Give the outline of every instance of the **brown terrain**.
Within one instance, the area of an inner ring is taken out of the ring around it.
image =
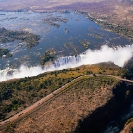
[[[95,118],[91,119],[92,124],[94,122],[96,123],[96,118],[98,122],[99,120],[100,119],[94,117],[96,117],[98,112],[93,114],[98,108],[102,107],[102,110],[103,114],[99,112],[101,115],[100,117],[102,123],[105,116],[110,117],[110,113],[115,114],[111,112],[115,109],[114,108],[113,106],[117,106],[119,108],[119,103],[117,103],[118,105],[114,105],[114,102],[112,105],[112,100],[110,99],[114,99],[115,95],[119,95],[120,98],[122,94],[115,94],[113,89],[118,87],[115,87],[119,80],[123,81],[130,82],[132,83],[133,81],[119,78],[120,77],[110,76],[111,75],[103,76],[98,75],[95,77],[90,76],[82,76],[74,80],[55,91],[37,102],[24,110],[21,112],[3,122],[0,123],[0,125],[1,133],[9,132],[18,133],[26,133],[24,132],[31,133],[36,132],[43,133],[41,132],[48,133],[57,133],[76,132],[78,133],[78,128],[79,120],[82,121],[87,117],[91,117],[91,115]],[[110,112],[109,110],[108,112],[104,106],[109,103]],[[127,92],[125,89],[124,96],[126,93],[126,97],[128,97]],[[97,124],[96,125],[94,124],[92,128],[92,129],[96,127],[97,127]],[[100,130],[98,126],[98,128],[98,129],[99,130],[95,129],[96,131]],[[121,103],[123,102],[120,99]],[[104,118],[102,120],[101,117],[102,117]],[[107,112],[105,115],[105,111]],[[119,88],[122,89],[122,87]],[[122,98],[123,100],[123,95]],[[119,102],[118,98],[117,99]],[[99,124],[101,127],[100,123]]]
[[[10,11],[17,10],[30,10],[39,12],[48,11],[55,11],[75,10],[73,11],[77,10],[85,12],[87,12],[97,19],[102,19],[103,21],[107,21],[108,23],[115,24],[125,27],[131,30],[132,29],[133,31],[133,1],[129,0],[76,0],[70,1],[72,0],[66,0],[62,2],[61,0],[57,1],[58,0],[52,0],[48,1],[44,0],[28,0],[30,1],[22,0],[24,1],[18,0],[8,0],[6,1],[2,0],[0,3],[0,10],[6,10]]]
[[[43,133],[41,132],[48,133],[63,133],[75,131],[76,128],[79,120],[83,120],[87,115],[92,113],[95,109],[104,105],[113,97],[112,88],[117,82],[118,81],[113,78],[107,77],[93,77],[85,76],[80,78],[82,79],[75,82],[75,81],[70,82],[69,85],[66,85],[62,88],[67,87],[63,92],[59,93],[58,90],[49,95],[44,99],[44,98],[33,105],[32,106],[33,108],[28,107],[25,111],[21,112],[12,119],[7,120],[8,123],[10,120],[10,124],[8,124],[8,128],[6,130],[4,129],[0,132],[6,132],[23,133],[27,132],[28,133],[38,132]],[[29,113],[32,113],[26,116],[24,115],[23,119],[19,122],[19,117],[24,114],[33,109],[35,110]],[[1,128],[5,128],[4,127],[3,124],[7,124],[2,122],[1,122]],[[40,104],[40,107],[36,108],[39,104]],[[47,99],[53,99],[48,101]],[[14,122],[15,122],[15,126],[14,127]],[[17,121],[13,121],[16,119]]]
[[[89,77],[78,81],[73,83],[68,86],[66,90],[57,94],[52,93],[40,101],[37,102],[31,106],[25,110],[16,115],[16,119],[10,119],[0,124],[0,133],[31,133],[35,132],[40,133],[64,133],[75,132],[80,133],[80,126],[79,128],[80,123],[83,123],[85,118],[93,123],[92,132],[98,133],[98,131],[103,129],[106,122],[108,123],[115,113],[111,113],[115,110],[117,113],[117,107],[119,108],[120,103],[115,101],[116,99],[122,103],[121,99],[117,98],[114,92],[116,85],[120,79],[116,79],[115,77],[104,76],[106,77],[95,76],[97,77]],[[133,2],[130,0],[122,0],[124,1],[118,0],[72,0],[74,1],[67,0],[63,1],[59,0],[60,1],[54,0],[49,1],[43,0],[28,0],[30,1],[22,0],[24,1],[18,0],[0,0],[0,10],[11,11],[17,11],[30,10],[39,12],[50,11],[54,11],[77,10],[82,12],[86,12],[97,19],[101,19],[101,20],[114,25],[119,25],[128,29],[133,30]],[[129,89],[125,87],[122,93],[119,89],[119,94],[117,94],[117,97],[127,98]],[[133,123],[128,123],[125,127],[121,133],[127,133],[132,132]],[[99,122],[97,117],[90,117],[92,116],[96,116],[95,111],[102,108],[106,110],[102,110],[103,114],[98,112],[99,119],[103,120]],[[108,107],[109,113],[104,106],[109,104],[110,106]],[[104,124],[103,123],[104,119],[106,120]],[[122,82],[126,81],[124,78]],[[112,102],[112,98],[114,101],[116,102]]]
[[[133,131],[133,122],[130,123],[124,127],[124,129],[119,133],[132,133]]]

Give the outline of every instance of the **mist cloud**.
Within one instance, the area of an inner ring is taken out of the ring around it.
[[[129,60],[132,56],[133,49],[133,45],[128,45],[124,47],[110,48],[108,46],[104,45],[105,46],[102,46],[100,50],[92,50],[88,49],[86,52],[82,53],[77,56],[71,56],[61,57],[56,60],[55,63],[49,66],[41,68],[43,67],[41,66],[34,66],[29,68],[29,67],[23,65],[18,69],[12,69],[8,68],[4,70],[0,70],[0,81],[5,81],[11,79],[18,78],[22,78],[30,76],[35,76],[42,73],[50,71],[60,70],[64,69],[77,67],[83,65],[95,64],[97,63],[104,62],[108,62],[110,61],[117,65],[121,67],[123,67],[124,63]],[[12,72],[12,76],[11,74]]]

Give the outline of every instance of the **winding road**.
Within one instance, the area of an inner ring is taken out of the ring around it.
[[[75,82],[76,80],[77,82],[80,78],[83,79],[81,78],[88,76],[86,77],[91,77],[94,75],[83,75],[85,76],[81,76],[77,78],[66,84],[60,88],[56,90],[40,100],[36,102],[30,106],[18,113],[8,119],[4,121],[0,122],[0,129],[9,124],[10,123],[12,123],[22,118],[23,118],[29,114],[33,112],[43,104],[43,105],[48,103],[56,97],[58,96],[69,87],[66,86],[68,86]],[[107,76],[117,79],[121,81],[129,82],[133,83],[133,80],[130,80],[122,78],[116,76],[108,75],[104,75],[96,74],[96,76]]]

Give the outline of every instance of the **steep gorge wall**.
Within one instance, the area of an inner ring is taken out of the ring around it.
[[[113,96],[104,106],[100,107],[94,111],[91,115],[89,115],[84,119],[79,121],[78,125],[75,131],[77,133],[99,133],[103,131],[106,128],[110,121],[117,119],[116,117],[120,117],[123,114],[129,110],[131,103],[131,102],[133,95],[133,83],[131,83],[119,82],[113,89]],[[120,127],[121,129],[124,125],[124,121],[121,121],[120,123]]]
[[[67,133],[65,132],[88,133],[100,133],[105,130],[108,125],[111,121],[116,119],[116,116],[121,118],[121,114],[123,114],[130,108],[131,100],[132,102],[133,90],[133,83],[117,82],[117,85],[115,82],[115,86],[110,82],[109,86],[105,87],[106,83],[110,81],[110,77],[96,77],[98,76],[82,80],[75,84],[71,85],[69,89],[60,95],[50,102],[41,106],[37,110],[18,122],[13,126],[9,125],[6,129],[1,129],[2,133],[4,133],[8,131],[16,133],[20,132],[21,133],[28,132],[32,133],[35,132],[39,133],[46,132],[53,133],[51,132]],[[125,121],[120,122],[121,129],[123,128]],[[114,86],[113,88],[110,86]]]

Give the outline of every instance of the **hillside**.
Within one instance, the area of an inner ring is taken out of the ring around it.
[[[117,66],[111,63],[100,63],[102,64],[83,66],[76,68],[58,71],[46,73],[39,75],[35,77],[30,77],[22,79],[16,79],[5,82],[0,83],[0,88],[1,94],[0,101],[1,121],[2,121],[11,117],[22,110],[27,109],[31,105],[36,102],[37,106],[33,105],[33,109],[26,113],[21,113],[14,119],[10,121],[10,120],[0,125],[0,130],[2,133],[7,132],[27,132],[31,133],[35,131],[38,132],[62,132],[79,132],[84,129],[84,121],[92,119],[98,119],[102,125],[99,125],[95,120],[93,121],[97,123],[93,123],[90,127],[97,126],[96,132],[102,130],[106,127],[108,122],[123,108],[125,108],[125,103],[129,102],[130,97],[132,92],[128,86],[123,82],[119,82],[119,80],[114,77],[106,76],[111,74],[117,76],[122,75],[124,68],[123,70]],[[37,101],[46,96],[51,97],[45,102]],[[99,111],[102,115],[101,109],[106,111],[103,112],[108,112],[107,115],[103,114],[102,117],[99,117]],[[87,129],[86,133],[89,130],[93,133],[95,128]],[[104,118],[107,123],[102,123]],[[53,91],[59,89],[58,93]],[[97,76],[94,74],[103,74]],[[98,110],[98,115],[96,114]],[[127,106],[130,104],[126,104]],[[113,109],[116,108],[116,110]],[[114,111],[114,113],[111,112]]]
[[[54,132],[58,132],[62,133],[74,131],[77,125],[79,120],[83,120],[88,114],[90,114],[97,108],[104,105],[108,100],[110,100],[113,95],[111,91],[113,86],[117,82],[115,79],[108,77],[104,76],[106,77],[85,77],[78,81],[74,83],[69,85],[65,91],[58,95],[53,99],[45,104],[43,104],[34,112],[26,117],[15,125],[15,128],[13,132],[29,132],[31,133],[36,131],[37,132],[50,132],[50,133]],[[10,132],[12,129],[12,127],[8,127],[7,130]]]
[[[88,74],[86,75],[98,73],[101,74],[107,74],[120,75],[121,73],[121,69],[117,66],[111,63],[102,63],[102,64],[83,66],[77,68],[69,69],[58,71],[46,73],[39,75],[35,77],[27,77],[23,79],[16,79],[9,81],[0,83],[0,94],[1,92],[0,99],[0,121],[10,117],[11,116],[29,106],[35,102],[49,94],[55,90],[61,87],[67,83],[80,76],[83,75]]]
[[[115,132],[128,133],[133,132],[133,120],[132,115],[127,114],[132,113],[133,93],[133,57],[129,61],[125,62],[124,69],[110,62],[89,65],[85,65],[78,67],[43,73],[37,76],[21,78],[0,82],[0,133],[80,133],[101,133],[114,132],[110,129],[114,127]],[[0,0],[1,20],[0,35],[0,55],[1,63],[0,61],[1,70],[7,68],[5,67],[14,68],[6,74],[10,77],[12,74],[15,67],[20,63],[26,62],[26,65],[31,62],[31,64],[37,61],[36,65],[41,62],[42,67],[53,62],[55,58],[65,56],[65,54],[78,56],[80,48],[88,49],[89,48],[99,49],[102,44],[114,47],[111,49],[117,52],[119,48],[124,48],[125,44],[130,50],[133,49],[127,46],[132,44],[133,38],[133,0],[66,0],[62,2],[61,0],[28,0],[30,1],[22,0]],[[116,56],[117,61],[122,59],[129,54],[123,51],[119,58]],[[84,29],[77,28],[78,27],[85,27],[85,24],[92,26]],[[16,27],[17,26],[22,30],[14,30],[10,27]],[[75,26],[79,23],[82,25],[72,28],[73,22]],[[15,18],[11,16],[16,13],[18,13]],[[105,57],[109,53],[106,49]],[[56,33],[52,35],[52,29]],[[3,80],[3,72],[0,76]],[[116,55],[110,54],[112,58]],[[12,64],[13,58],[16,62]],[[13,50],[13,46],[18,48]],[[65,37],[66,41],[62,42]],[[79,18],[81,14],[83,18]],[[6,26],[9,28],[1,28]],[[85,35],[83,34],[87,28]],[[54,41],[55,37],[58,41]],[[14,42],[10,47],[10,43]],[[66,59],[63,63],[67,63]],[[27,66],[26,70],[30,70]],[[75,32],[79,33],[76,36]],[[91,57],[87,56],[88,60]],[[80,20],[85,19],[84,22]],[[77,37],[78,40],[74,42]],[[66,16],[70,13],[70,16]],[[32,31],[36,33],[28,32]],[[23,53],[17,53],[21,51]],[[57,65],[59,65],[57,59]],[[80,31],[75,30],[76,28]],[[81,38],[86,37],[87,39]],[[7,43],[7,45],[2,44]]]
[[[103,76],[94,77],[88,76],[83,76],[81,79],[68,85],[64,92],[57,94],[55,92],[55,96],[49,101],[42,104],[37,108],[29,114],[22,118],[15,120],[15,122],[11,122],[6,126],[1,126],[1,132],[3,133],[5,132],[22,133],[26,132],[31,133],[35,132],[42,133],[42,132],[53,133],[57,132],[62,133],[70,132],[83,133],[87,133],[89,130],[89,133],[97,133],[102,131],[107,125],[109,121],[113,120],[116,116],[121,114],[120,111],[123,110],[129,106],[131,97],[133,93],[132,88],[133,84],[128,84],[124,82],[120,82],[114,78]]]

